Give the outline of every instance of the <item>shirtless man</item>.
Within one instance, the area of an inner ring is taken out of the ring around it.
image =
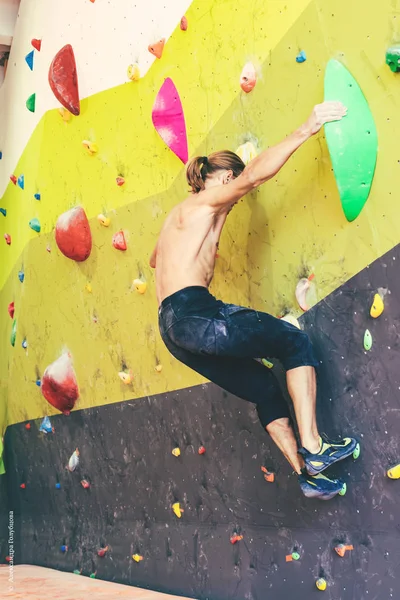
[[[159,325],[162,339],[173,356],[208,379],[237,396],[256,404],[260,422],[297,473],[300,486],[306,496],[327,500],[346,491],[345,483],[336,479],[332,480],[321,474],[328,466],[360,450],[356,439],[347,438],[336,444],[320,438],[316,420],[316,368],[318,364],[307,334],[290,324],[265,313],[219,301],[209,293],[208,288],[213,276],[218,242],[229,211],[247,193],[275,176],[298,147],[319,131],[325,123],[342,119],[348,111],[340,102],[326,102],[316,106],[307,121],[279,144],[264,151],[246,166],[237,155],[229,151],[216,152],[207,157],[195,157],[187,166],[187,179],[193,193],[169,212],[150,260],[151,267],[156,268],[156,283],[159,306]],[[287,386],[294,406],[302,447],[298,450],[288,408],[274,374],[256,359],[266,356],[279,359],[286,370]]]

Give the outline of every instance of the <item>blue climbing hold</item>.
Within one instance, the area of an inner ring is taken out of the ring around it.
[[[23,190],[24,190],[24,175],[20,175],[17,180],[17,183],[19,187]]]
[[[2,153],[0,150],[0,161],[2,158]]]
[[[61,484],[60,483],[56,483],[55,486],[56,489],[61,489]]]
[[[36,382],[35,382],[38,387],[42,386],[41,385],[41,380],[39,379],[37,379]]]
[[[6,209],[2,208],[0,208],[0,213],[3,214],[4,218],[5,217],[7,213]]]
[[[307,60],[306,53],[303,51],[301,51],[296,57],[296,62],[298,63],[302,63],[306,61]]]
[[[23,283],[24,279],[24,271],[20,270],[18,273],[18,277],[21,283]]]
[[[61,552],[66,553],[68,550],[68,546],[64,545],[60,546],[60,548]]]
[[[26,349],[28,345],[26,339],[24,339],[22,343],[22,348]]]
[[[33,49],[32,51],[28,53],[25,57],[26,62],[29,67],[31,71],[33,71],[34,53]]]
[[[34,197],[36,200],[41,200],[41,196],[40,193],[36,193],[35,192]]]
[[[41,431],[45,433],[51,433],[53,430],[50,420],[48,416],[45,416],[43,419],[41,424],[39,428],[39,431]]]
[[[29,221],[29,225],[32,230],[39,233],[41,229],[39,220],[36,218],[34,218]]]

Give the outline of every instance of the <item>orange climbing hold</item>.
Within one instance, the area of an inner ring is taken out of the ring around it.
[[[127,247],[123,231],[122,230],[116,233],[115,233],[112,239],[112,243],[114,247],[115,248],[119,250],[126,251]]]
[[[8,312],[9,316],[13,319],[14,318],[14,314],[15,310],[14,302],[11,302],[8,306]]]
[[[338,544],[335,548],[336,553],[341,557],[344,557],[346,553],[346,551],[350,551],[354,549],[352,545]]]
[[[188,21],[185,15],[181,19],[180,24],[180,28],[182,31],[186,31],[188,28]]]
[[[5,233],[4,236],[5,242],[6,240],[7,245],[11,245],[11,238],[10,234]]]
[[[81,484],[84,489],[88,489],[90,488],[90,484],[87,480],[83,479],[82,481],[81,479]]]
[[[262,471],[264,475],[264,479],[268,482],[272,483],[275,479],[275,474],[272,472],[268,471],[266,467],[262,466],[261,467],[261,471]]]
[[[162,57],[164,47],[165,43],[165,38],[163,38],[153,44],[149,45],[148,48],[149,52],[151,53],[159,59]]]
[[[104,557],[108,550],[109,550],[109,546],[105,546],[107,547],[101,548],[99,549],[97,553],[98,556],[100,557]]]
[[[116,182],[119,187],[123,186],[125,182],[125,181],[124,177],[120,176],[119,175],[116,179]]]
[[[38,51],[42,50],[41,49],[41,43],[42,43],[40,39],[35,39],[35,38],[31,40],[31,45]]]
[[[133,379],[133,375],[131,371],[127,372],[121,371],[123,372],[119,372],[118,375],[125,385],[129,385],[132,383]]]
[[[251,62],[247,62],[243,68],[240,79],[240,85],[243,91],[247,93],[251,92],[254,88],[256,84],[257,80],[256,71],[254,66]]]
[[[235,544],[243,539],[243,535],[234,534],[230,539],[231,544]]]
[[[28,430],[32,429],[31,428],[31,424],[30,423],[26,423],[25,425],[25,429]]]

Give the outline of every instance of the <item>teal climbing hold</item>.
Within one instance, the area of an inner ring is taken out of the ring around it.
[[[29,227],[36,232],[40,233],[41,228],[39,220],[36,218],[34,218],[29,221]]]
[[[296,57],[296,62],[298,63],[302,63],[306,61],[307,59],[306,54],[303,50],[299,52],[299,53]]]
[[[364,335],[364,349],[367,351],[371,350],[372,346],[372,336],[369,330],[367,328]]]
[[[20,175],[17,180],[17,183],[19,187],[23,190],[24,190],[24,175]]]
[[[14,346],[15,346],[16,337],[17,329],[17,322],[15,318],[12,325],[11,335],[10,337],[11,345]]]
[[[1,160],[3,155],[1,151],[0,152],[0,160]]]
[[[386,54],[386,63],[390,68],[392,72],[399,72],[400,70],[400,45],[396,45],[391,47],[387,49]]]
[[[34,93],[27,99],[26,104],[27,109],[31,112],[34,113],[35,111],[36,98],[36,94]]]
[[[25,57],[25,60],[27,64],[31,71],[33,71],[34,53],[33,49],[32,51],[28,53]]]
[[[348,108],[348,114],[342,120],[325,124],[325,133],[337,185],[344,213],[347,220],[352,221],[357,218],[368,198],[372,184],[376,165],[378,141],[376,128],[372,114],[367,102],[358,84],[346,67],[336,60],[332,59],[327,64],[325,75],[325,101],[332,101],[338,100]]]
[[[0,212],[5,218],[7,213],[6,209],[2,208],[0,208]]]
[[[35,199],[39,201],[41,200],[41,196],[40,193],[35,193],[34,196]]]
[[[18,273],[18,277],[21,283],[23,283],[25,275],[24,276],[24,271],[22,270],[21,269]]]

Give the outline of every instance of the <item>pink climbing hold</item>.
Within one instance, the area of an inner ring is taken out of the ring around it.
[[[257,81],[256,72],[254,65],[250,62],[245,64],[245,65],[242,71],[240,79],[240,84],[242,89],[245,93],[249,93],[253,90],[255,86]]]
[[[188,148],[185,121],[182,104],[177,90],[172,80],[167,78],[160,89],[156,98],[153,108],[152,115],[152,119],[155,129],[166,144],[184,164],[188,159]]]
[[[14,305],[14,301],[8,305],[8,313],[9,315],[13,320],[14,316],[15,307]]]
[[[188,28],[188,21],[185,15],[181,19],[180,24],[180,28],[182,31],[186,31]]]
[[[90,227],[85,211],[80,207],[75,207],[60,215],[56,223],[55,236],[56,242],[60,250],[66,257],[79,262],[85,261],[90,255],[92,247],[92,239]]]
[[[49,68],[48,79],[50,86],[55,96],[64,107],[77,117],[80,113],[80,104],[76,64],[72,45],[68,44],[60,49],[54,58]]]
[[[10,234],[6,233],[4,234],[4,238],[6,241],[7,245],[11,245],[11,238]]]
[[[126,242],[123,231],[122,230],[116,233],[115,233],[112,239],[112,243],[114,247],[115,248],[119,250],[125,251],[127,248]]]
[[[75,403],[79,396],[79,391],[70,353],[66,352],[46,368],[41,381],[41,391],[46,400],[53,406],[65,415],[69,415],[71,410],[74,408]]]

